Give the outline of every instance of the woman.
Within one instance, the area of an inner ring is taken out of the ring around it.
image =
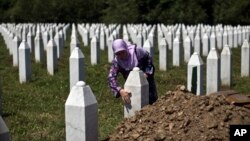
[[[154,80],[154,73],[155,69],[152,61],[152,57],[150,55],[147,51],[140,47],[136,47],[136,45],[131,44],[121,39],[117,39],[113,41],[112,46],[113,50],[115,54],[115,58],[113,59],[112,63],[108,77],[109,86],[110,86],[116,98],[117,98],[121,96],[125,103],[130,103],[130,94],[118,85],[117,78],[118,73],[122,74],[125,80],[126,80],[131,70],[135,67],[139,67],[144,73],[148,81],[149,85],[149,104],[152,104],[158,99],[156,87]]]

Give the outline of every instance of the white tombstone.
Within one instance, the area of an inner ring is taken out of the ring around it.
[[[143,45],[143,37],[141,33],[139,32],[137,36],[136,35],[136,40],[137,46],[142,47]]]
[[[217,48],[216,43],[216,37],[214,32],[212,32],[210,38],[210,48],[209,46],[210,50],[209,51],[213,48]]]
[[[168,53],[167,55],[168,51],[168,46],[167,42],[165,38],[162,38],[159,44],[159,69],[165,71],[167,70],[167,62],[168,64],[167,59]]]
[[[203,85],[204,83],[203,78],[203,74],[204,64],[199,54],[195,52],[194,52],[190,59],[188,63],[187,78],[187,89],[193,93],[197,95],[201,95],[204,94],[203,89]]]
[[[111,63],[114,57],[114,53],[112,48],[112,44],[114,40],[114,39],[113,35],[109,35],[111,36],[108,38],[108,62]]]
[[[202,54],[203,56],[207,56],[210,49],[209,50],[210,44],[210,40],[208,35],[206,34],[208,33],[204,33],[203,35],[202,42]]]
[[[57,52],[57,48],[55,43],[53,39],[53,38],[48,42],[47,47],[47,70],[50,75],[54,75],[54,74],[58,67]]]
[[[42,35],[40,31],[40,28],[39,25],[36,33],[35,42],[35,48],[34,46],[35,54],[35,60],[36,62],[40,62],[44,63],[45,59],[44,47],[42,37]]]
[[[178,37],[177,36],[174,40],[173,45],[172,52],[173,50],[173,66],[180,66],[181,60],[181,49],[180,42]]]
[[[95,65],[99,63],[100,61],[100,48],[98,39],[94,36],[93,36],[91,40],[91,51],[90,49],[91,53],[91,65]]]
[[[88,46],[89,44],[89,30],[88,29],[84,29],[86,30],[82,30],[84,31],[83,34],[83,40],[84,46]]]
[[[47,47],[46,49],[49,39],[49,35],[47,30],[46,29],[43,33],[43,42],[45,52],[47,49]]]
[[[69,62],[70,68],[69,66],[70,72],[70,89],[79,81],[85,81],[84,61],[84,56],[82,52],[79,48],[80,47],[75,47],[70,56]]]
[[[13,66],[18,66],[19,52],[19,46],[21,41],[20,40],[18,37],[19,36],[15,36],[13,41],[13,45],[12,49],[13,53]]]
[[[222,35],[222,31],[218,31],[216,35],[216,42],[217,46],[215,46],[219,49],[222,49],[223,48],[223,44],[225,41],[224,42],[225,35],[224,37],[225,31]]]
[[[101,29],[100,36],[100,48],[101,50],[105,50],[106,44],[106,37],[103,29]]]
[[[31,31],[29,30],[28,34],[27,35],[27,43],[30,49],[31,54],[33,51],[34,53],[34,38]]]
[[[171,30],[169,30],[166,36],[167,41],[169,49],[170,50],[172,50],[173,44],[173,34]]]
[[[60,39],[58,32],[56,32],[54,39],[55,44],[57,48],[57,58],[59,59],[62,55],[62,49]]]
[[[185,36],[184,43],[183,42],[184,54],[184,61],[187,62],[188,62],[191,56],[192,52],[192,45],[191,40],[189,36]]]
[[[223,49],[221,53],[220,74],[221,85],[225,86],[229,86],[230,87],[232,83],[232,64],[231,51],[228,45],[226,45]]]
[[[97,101],[90,87],[83,82],[84,81],[80,81],[76,83],[76,84],[71,90],[65,104],[65,113],[66,137],[66,141],[98,141],[98,110]]]
[[[22,83],[26,82],[30,80],[31,80],[31,57],[30,50],[29,46],[25,40],[23,40],[19,47],[19,60],[18,58],[19,62],[19,82]]]
[[[233,46],[233,40],[234,42],[233,38],[234,40],[233,34],[233,30],[231,28],[228,32],[228,44],[231,49]]]
[[[70,44],[70,52],[72,52],[73,51],[75,47],[80,47],[80,44],[78,38],[76,36],[72,36]]]
[[[152,29],[149,33],[148,38],[150,42],[152,45],[153,47],[155,44],[154,39],[155,35],[154,37],[154,31]]]
[[[137,67],[135,67],[130,73],[124,85],[124,89],[129,92],[131,93],[131,98],[130,96],[131,102],[130,104],[125,104],[124,107],[124,117],[130,117],[134,115],[135,113],[135,111],[137,111],[141,110],[142,107],[149,104],[149,85],[147,80],[142,71]]]
[[[233,47],[236,48],[238,47],[238,33],[236,28],[234,28],[233,32],[234,30],[233,37]]]
[[[10,137],[9,130],[4,121],[2,118],[2,116],[0,116],[0,141],[10,141]]]
[[[241,77],[249,77],[250,69],[250,48],[249,44],[247,40],[246,39],[243,43],[242,47],[241,48]]]
[[[150,39],[146,40],[143,46],[144,49],[149,52],[149,53],[152,57],[153,59],[154,53],[154,49],[152,43],[148,40]]]
[[[220,68],[219,64],[220,60],[219,62],[219,56],[215,48],[212,48],[209,53],[207,57],[207,66],[206,83],[207,81],[206,86],[206,90],[207,92],[205,93],[209,94],[214,92],[218,92],[219,91],[220,83],[220,73],[219,75],[220,71],[219,68]]]
[[[194,42],[194,52],[198,52],[196,53],[200,54],[202,53],[201,42],[200,36],[198,33],[195,37]]]
[[[228,46],[229,41],[228,43],[228,35],[227,30],[224,30],[223,37],[223,46],[224,48],[227,44]],[[217,49],[223,49],[221,48],[217,47],[219,48]]]

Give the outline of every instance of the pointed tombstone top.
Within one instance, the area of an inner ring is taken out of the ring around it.
[[[203,39],[208,39],[208,34],[205,32],[203,35]]]
[[[216,49],[217,48],[212,48],[209,53],[207,59],[207,60],[210,59],[218,59],[219,57],[218,53]]]
[[[97,42],[97,40],[96,36],[93,36],[91,40],[91,43],[96,42]]]
[[[201,35],[197,34],[196,33],[195,40],[200,40],[200,36]]]
[[[242,47],[243,48],[250,48],[249,45],[248,41],[246,40],[244,40]]]
[[[151,48],[152,47],[151,42],[147,39],[144,44],[143,47],[147,48]]]
[[[201,57],[200,56],[197,52],[194,52],[189,60],[188,65],[196,66],[200,66],[204,64]]]
[[[124,85],[129,86],[141,86],[148,85],[148,82],[145,76],[144,77],[144,73],[137,67],[134,67],[132,71],[130,72],[128,77]]]
[[[97,104],[97,101],[90,87],[83,81],[78,81],[72,88],[70,92],[69,96],[65,104],[66,105],[83,107],[87,107],[92,105]]]
[[[180,41],[179,42],[179,37],[177,35],[174,40],[174,43],[179,43]]]
[[[50,39],[47,45],[49,47],[56,47],[56,45],[53,38],[51,39]]]
[[[160,42],[160,46],[166,46],[167,44],[167,42],[165,38],[161,38]]]
[[[186,36],[185,40],[183,41],[186,42],[191,42],[191,40],[189,36]]]
[[[26,41],[23,40],[20,45],[19,48],[20,49],[29,49],[29,46]]]
[[[222,53],[221,51],[221,55],[231,55],[232,54],[230,49],[228,45],[225,45],[223,48]]]
[[[84,56],[82,52],[79,47],[75,47],[72,52],[70,56],[70,58],[84,58]]]

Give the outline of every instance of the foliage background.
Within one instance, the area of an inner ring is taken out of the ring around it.
[[[171,24],[175,23],[194,24],[202,23],[209,24],[230,24],[234,25],[239,24],[250,24],[250,0],[182,0],[0,0],[0,21],[5,22],[71,22],[114,23],[158,23]]]

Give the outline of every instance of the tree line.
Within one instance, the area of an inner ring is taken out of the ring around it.
[[[78,22],[101,23],[155,23],[174,24],[176,23],[193,24],[203,23],[208,24],[229,24],[233,25],[242,24],[250,24],[250,0],[0,0],[0,22],[54,22],[58,23],[63,22]]]

